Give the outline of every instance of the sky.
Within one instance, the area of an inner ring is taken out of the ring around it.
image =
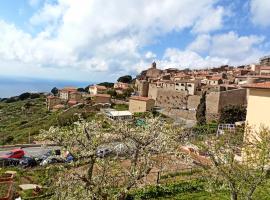
[[[227,64],[236,66],[258,62],[259,58],[270,53],[270,0],[264,0],[118,0],[2,0],[0,6],[0,75],[7,77],[18,77],[43,78],[62,80],[89,81],[93,82],[104,81],[115,81],[119,76],[128,74],[135,75],[142,70],[149,68],[152,62],[156,61],[159,68],[163,69],[171,67],[182,69],[187,67],[196,69],[213,67]]]

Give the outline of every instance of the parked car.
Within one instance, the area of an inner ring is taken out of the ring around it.
[[[40,163],[41,166],[45,166],[49,164],[58,163],[62,163],[66,162],[66,160],[59,156],[50,156],[45,159],[41,161],[43,162]]]
[[[4,155],[0,156],[0,158],[12,158],[21,159],[25,154],[25,152],[21,149],[14,149]]]
[[[23,157],[22,160],[21,158],[19,163],[21,167],[22,165],[23,168],[32,167],[36,166],[37,165],[37,161],[33,158],[29,157]]]
[[[13,158],[0,158],[0,167],[16,166],[18,166],[20,161],[19,159]]]

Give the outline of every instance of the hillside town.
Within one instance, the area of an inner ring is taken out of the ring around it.
[[[99,199],[155,199],[155,197],[164,197],[164,192],[170,198],[176,195],[186,195],[183,199],[187,199],[194,193],[207,193],[209,199],[219,199],[229,195],[235,200],[239,197],[249,199],[253,197],[270,197],[260,192],[268,192],[269,184],[268,178],[270,161],[269,130],[270,121],[268,115],[270,107],[270,56],[264,56],[258,63],[236,67],[227,65],[206,69],[182,69],[159,66],[154,61],[151,66],[134,77],[127,75],[119,77],[115,83],[105,82],[89,85],[84,88],[70,87],[59,88],[53,87],[50,93],[24,93],[16,97],[0,99],[0,111],[1,129],[7,132],[0,149],[0,178],[0,186],[9,188],[6,193],[7,199],[41,197],[48,200],[59,195],[68,195],[77,199],[77,188],[71,187],[75,182],[84,188],[80,198]],[[217,193],[208,192],[209,181],[217,181]],[[55,184],[61,184],[60,188],[51,187],[51,181],[55,181],[57,176],[62,176]],[[87,186],[90,181],[93,186]],[[59,172],[58,166],[63,167]],[[85,192],[89,189],[90,193]]]
[[[252,64],[234,67],[229,65],[208,69],[186,69],[182,70],[175,68],[170,68],[162,70],[158,68],[157,64],[153,62],[150,68],[141,72],[132,82],[128,83],[118,82],[114,83],[112,87],[108,87],[101,85],[92,85],[82,92],[73,87],[67,87],[59,90],[57,95],[47,97],[47,106],[48,110],[55,110],[62,109],[80,104],[89,103],[92,105],[99,105],[103,108],[109,108],[112,103],[126,104],[129,108],[125,111],[119,111],[113,115],[115,119],[119,117],[131,117],[133,113],[142,113],[157,110],[170,117],[186,120],[196,121],[196,112],[201,98],[204,93],[206,94],[206,111],[205,115],[208,122],[219,120],[221,110],[227,106],[247,106],[247,121],[254,125],[263,123],[268,124],[267,118],[261,114],[267,113],[267,102],[263,102],[267,96],[269,87],[270,77],[270,56],[265,56],[259,60],[258,64]],[[113,89],[116,94],[121,94],[130,88],[132,92],[128,96],[119,98],[110,94]],[[109,110],[110,116],[113,109]]]

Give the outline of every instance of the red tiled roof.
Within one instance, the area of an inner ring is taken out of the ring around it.
[[[70,92],[76,92],[77,90],[77,88],[73,87],[64,87],[64,88],[59,90],[59,91]]]
[[[99,90],[104,90],[108,89],[104,86],[98,85],[93,85],[95,86],[90,86],[90,88],[95,88],[95,87]]]
[[[146,101],[150,100],[151,99],[147,97],[137,96],[132,96],[129,98],[133,100]]]
[[[270,66],[260,66],[260,70],[270,70]]]
[[[266,89],[270,89],[270,82],[263,82],[261,83],[257,83],[244,85],[241,87],[247,88],[251,88]]]
[[[222,79],[222,78],[218,76],[214,76],[209,79],[210,80],[217,80],[215,81]]]

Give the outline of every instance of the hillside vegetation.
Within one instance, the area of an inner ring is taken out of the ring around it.
[[[58,112],[52,113],[48,112],[46,108],[45,96],[41,96],[41,97],[33,99],[18,100],[14,102],[9,103],[5,102],[0,102],[0,139],[1,137],[0,143],[1,145],[5,144],[20,143],[28,143],[29,137],[29,133],[32,140],[33,136],[38,134],[40,129],[46,129],[53,125],[57,124],[57,118]]]

